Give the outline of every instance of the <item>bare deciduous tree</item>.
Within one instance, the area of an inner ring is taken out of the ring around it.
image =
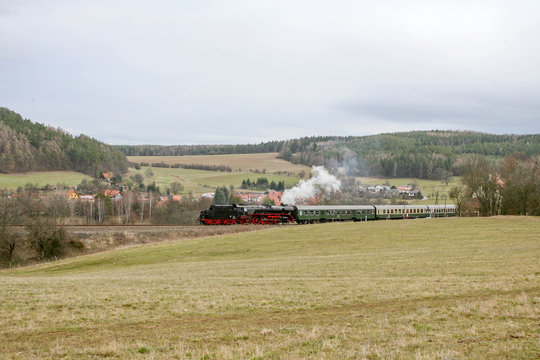
[[[184,186],[179,182],[172,182],[170,185],[170,190],[172,194],[176,195],[182,191],[184,190]]]
[[[15,250],[21,241],[21,236],[13,230],[12,225],[16,224],[17,220],[20,215],[20,208],[18,202],[14,199],[10,198],[6,193],[0,193],[0,252],[5,255],[11,266]]]
[[[466,163],[462,181],[467,187],[467,196],[477,200],[480,207],[481,214],[485,216],[495,215],[499,214],[501,202],[500,181],[496,168],[493,163],[483,156],[476,156],[469,159]]]

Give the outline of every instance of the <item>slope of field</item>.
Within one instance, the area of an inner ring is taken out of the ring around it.
[[[248,172],[224,172],[199,170],[176,168],[150,168],[155,175],[149,179],[145,180],[145,183],[155,182],[160,188],[163,191],[170,186],[171,182],[180,182],[184,187],[183,194],[191,191],[195,194],[200,194],[206,192],[213,192],[217,186],[227,186],[232,185],[239,189],[243,179],[250,179],[253,181],[260,177],[266,177],[269,182],[274,181],[285,181],[286,187],[293,187],[300,179],[295,177],[267,174],[259,174]],[[139,171],[133,168],[129,168],[128,177],[138,173],[144,176],[145,172],[150,167],[142,167]]]
[[[540,218],[450,218],[419,220],[332,224],[275,228],[254,232],[131,248],[60,261],[34,267],[0,271],[0,341],[3,345],[3,356],[15,359],[39,358],[268,359],[327,358],[354,359],[538,359],[538,331],[540,304]]]
[[[29,183],[42,187],[48,184],[54,186],[58,184],[64,184],[71,187],[80,184],[83,179],[92,180],[90,176],[80,173],[72,171],[46,171],[42,172],[17,173],[13,174],[0,174],[0,189],[17,189],[19,186],[24,188],[25,185]]]
[[[145,162],[149,164],[162,162],[169,165],[180,164],[219,165],[227,166],[234,170],[249,171],[259,170],[260,171],[266,170],[267,173],[272,173],[280,171],[295,173],[302,171],[309,173],[310,167],[298,164],[294,164],[290,162],[277,158],[278,153],[259,153],[255,154],[240,154],[218,155],[203,155],[181,156],[129,156],[127,160],[138,163]]]

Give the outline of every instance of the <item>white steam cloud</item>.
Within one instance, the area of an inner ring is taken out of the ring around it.
[[[294,188],[285,190],[281,201],[286,204],[293,205],[315,197],[323,191],[327,194],[340,191],[341,181],[337,179],[334,175],[329,174],[327,170],[322,166],[312,166],[312,177],[307,180],[301,180]]]

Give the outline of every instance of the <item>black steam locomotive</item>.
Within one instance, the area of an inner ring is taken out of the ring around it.
[[[213,205],[207,210],[203,210],[200,214],[199,221],[206,225],[220,225],[243,224],[283,224],[295,222],[294,214],[296,210],[294,206],[281,206],[259,205],[243,205],[233,204],[231,205]]]

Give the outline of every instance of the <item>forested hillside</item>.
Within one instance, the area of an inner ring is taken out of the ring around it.
[[[330,168],[344,167],[349,173],[356,175],[388,177],[408,177],[432,179],[440,179],[450,175],[460,175],[465,161],[472,155],[482,155],[501,160],[505,156],[518,153],[527,156],[540,155],[540,134],[528,135],[497,135],[472,132],[432,131],[417,131],[404,133],[384,134],[371,136],[342,138],[327,142],[306,144],[303,140],[287,142],[281,150],[280,156],[285,159],[307,165],[318,165],[323,164]]]
[[[34,171],[69,170],[78,171],[96,177],[101,171],[127,172],[128,161],[121,152],[106,144],[84,135],[74,137],[62,130],[23,119],[20,115],[6,108],[0,108],[0,173],[8,173]]]
[[[156,145],[118,146],[116,147],[127,155],[149,156],[221,154],[280,152],[280,158],[305,165],[324,165],[329,168],[343,168],[352,175],[388,177],[410,177],[432,179],[440,179],[447,176],[460,174],[465,160],[472,155],[484,155],[502,160],[504,156],[518,153],[527,156],[540,155],[540,134],[528,135],[497,135],[472,132],[446,131],[416,131],[414,132],[384,134],[359,137],[352,136],[348,137],[307,137],[284,141],[275,141],[257,144],[240,145],[160,146]]]

